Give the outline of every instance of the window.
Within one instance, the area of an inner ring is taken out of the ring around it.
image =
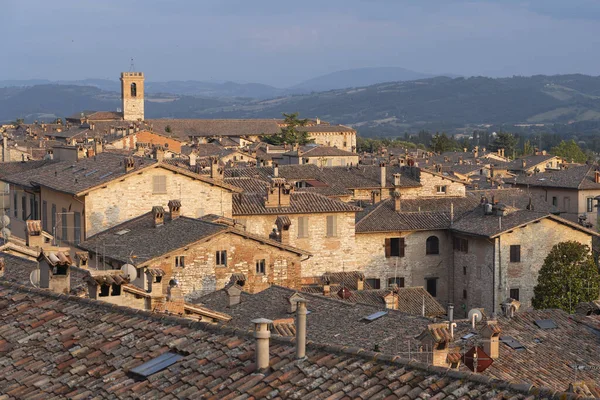
[[[67,275],[68,271],[68,266],[64,266],[58,265],[56,267],[56,273],[55,271],[54,275]]]
[[[25,221],[27,220],[27,211],[26,209],[27,205],[26,196],[24,195],[23,194],[21,203],[22,209],[21,211],[22,215],[22,220]]]
[[[47,215],[47,201],[44,200],[42,203],[42,211],[41,209],[42,217],[42,229],[47,232],[48,232]]]
[[[511,245],[510,248],[510,262],[520,262],[521,260],[521,252],[520,245]]]
[[[431,236],[427,238],[426,243],[426,254],[429,255],[435,255],[439,254],[439,241],[438,237],[434,236]]]
[[[57,229],[56,222],[56,205],[54,204],[52,205],[51,216],[51,223],[52,221],[51,231],[52,235],[56,235],[56,227]]]
[[[519,301],[519,289],[517,288],[513,288],[515,289],[510,289],[509,294],[510,298],[511,298],[515,300]]]
[[[265,273],[265,259],[261,259],[256,261],[256,274],[260,275],[264,275]]]
[[[219,250],[221,251],[216,251],[216,258],[215,256],[216,261],[216,265],[219,266],[226,267],[227,265],[227,251],[225,250]]]
[[[308,217],[304,216],[305,217],[298,217],[298,237],[301,238],[307,238],[308,236]]]
[[[18,199],[16,191],[13,195],[14,211],[14,217],[18,217]]]
[[[175,259],[175,267],[177,267],[181,268],[185,267],[185,256],[176,256]]]
[[[463,299],[467,299],[467,291],[465,288],[463,291]]]
[[[587,212],[593,212],[593,198],[587,198]]]
[[[341,166],[345,167],[346,165],[346,161],[343,157],[341,160],[340,158],[340,166]]]
[[[137,97],[137,86],[135,82],[133,83],[131,83],[130,88],[131,97]]]
[[[396,284],[399,287],[405,287],[405,279],[402,277],[395,277],[391,278],[388,278],[388,286],[389,288],[392,284]]]
[[[466,253],[468,253],[468,240],[463,238],[459,238],[455,237],[453,243],[454,250]]]
[[[380,283],[380,279],[374,278],[367,278],[365,281],[367,285],[371,287],[373,289],[380,289],[381,284]]]
[[[556,207],[558,206],[558,200],[556,196],[553,196],[552,199],[552,205]]]
[[[327,237],[336,237],[337,235],[337,216],[335,215],[330,215],[332,216],[327,216]]]
[[[81,239],[81,213],[79,212],[74,212],[74,226],[73,230],[74,236],[74,244],[79,244]]]
[[[116,284],[112,284],[112,287],[111,296],[119,296],[121,293],[121,285]]]
[[[446,194],[447,192],[447,186],[445,185],[440,185],[436,186],[436,193],[439,194]]]
[[[385,238],[385,254],[386,258],[393,257],[405,257],[405,238]]]
[[[467,273],[467,267],[465,266],[463,266],[463,275],[465,275],[466,277]]]
[[[106,284],[104,284],[100,286],[100,290],[99,297],[108,297],[109,295],[110,289],[110,285]]]
[[[166,177],[165,175],[156,175],[158,176],[153,176],[153,194],[166,194],[167,192]]]
[[[61,217],[60,215],[61,220],[62,234],[61,238],[62,240],[66,240],[68,239],[68,235],[67,214],[67,210],[63,207]]]
[[[437,279],[439,278],[426,278],[426,289],[427,291],[431,296],[436,297],[437,295]]]

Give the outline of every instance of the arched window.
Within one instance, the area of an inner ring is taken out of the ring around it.
[[[137,95],[137,86],[135,82],[133,84],[132,82],[130,86],[131,90],[131,95],[132,97],[136,97]]]
[[[435,254],[439,254],[439,241],[438,237],[434,236],[431,236],[427,238],[426,243],[426,254],[429,255]]]

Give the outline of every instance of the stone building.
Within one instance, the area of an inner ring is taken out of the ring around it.
[[[177,197],[189,205],[184,211],[185,216],[199,217],[210,213],[231,218],[232,194],[241,190],[222,181],[222,172],[216,164],[209,175],[202,175],[148,158],[132,157],[104,152],[90,158],[84,158],[74,162],[68,161],[56,162],[2,178],[11,188],[11,228],[14,236],[24,237],[26,220],[41,220],[43,230],[50,233],[61,243],[77,243],[103,230],[145,213],[153,205],[166,205],[170,199]]]
[[[126,121],[144,121],[144,74],[141,72],[121,72],[121,93],[122,99],[123,119]]]
[[[359,158],[358,154],[345,150],[334,147],[324,146],[320,146],[313,144],[311,145],[297,147],[293,150],[281,154],[277,156],[273,156],[273,160],[280,165],[294,165],[313,164],[319,167],[328,167],[339,166],[343,167],[355,165],[359,164]]]
[[[299,289],[301,265],[310,253],[292,246],[247,232],[225,223],[226,219],[214,219],[223,223],[210,222],[204,219],[196,219],[183,216],[184,204],[178,201],[170,201],[168,214],[161,205],[153,207],[151,211],[95,235],[78,245],[90,254],[90,267],[104,269],[118,269],[127,264],[134,265],[138,272],[133,284],[151,293],[158,289],[154,286],[162,281],[176,280],[184,295],[195,295],[208,293],[222,288],[232,280],[251,292],[260,291],[274,283]],[[161,274],[146,274],[159,269]]]

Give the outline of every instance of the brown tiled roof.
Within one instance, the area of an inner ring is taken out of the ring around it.
[[[224,181],[229,184],[237,187],[241,189],[247,193],[259,193],[266,196],[267,189],[269,185],[266,181],[257,178],[241,177],[237,178],[225,178]]]
[[[354,153],[334,147],[326,146],[322,146],[310,145],[308,146],[303,146],[300,150],[300,157],[322,157],[345,156],[354,156],[358,157],[358,154]],[[298,156],[298,151],[292,151],[284,153],[284,155]]]
[[[530,169],[532,167],[539,165],[548,161],[556,157],[552,155],[546,154],[548,155],[544,155],[538,154],[540,155],[532,155],[516,159],[506,164],[505,166],[508,170],[519,171],[526,169]],[[523,168],[522,163],[523,160],[525,160],[526,164],[525,168]]]
[[[0,163],[0,180],[4,177],[25,172],[30,170],[34,170],[38,168],[42,167],[46,165],[56,163],[56,161],[48,160],[37,160],[33,161],[29,161],[21,162],[23,161],[15,162],[10,162]]]
[[[199,136],[234,136],[269,135],[278,133],[282,131],[276,120],[262,119],[216,119],[212,120],[208,119],[151,119],[145,120],[145,124],[150,126],[152,130],[160,132],[164,131],[167,124],[171,129],[172,134],[184,138]]]
[[[33,270],[38,269],[38,265],[37,261],[32,260],[4,252],[0,252],[0,258],[4,259],[4,275],[1,279],[5,279],[5,280],[23,285],[30,286],[30,275]]]
[[[519,186],[567,188],[570,189],[587,190],[600,190],[600,184],[594,180],[596,170],[593,166],[584,165],[582,166],[569,166],[568,168],[556,171],[549,171],[528,176],[526,175],[519,175],[514,178],[514,183]],[[510,183],[512,180],[508,180]]]
[[[264,196],[260,194],[247,193],[235,194],[233,197],[233,216],[268,214],[295,214],[318,213],[356,212],[362,210],[361,209],[338,200],[329,198],[320,194],[307,192],[291,192],[291,199],[289,207],[265,207],[265,203]]]
[[[319,133],[320,132],[356,132],[353,128],[347,126],[341,125],[329,125],[317,124],[319,125],[304,126],[300,126],[296,128],[299,132]]]
[[[485,377],[453,371],[359,349],[308,344],[306,358],[297,361],[291,339],[273,336],[270,345],[271,361],[269,369],[257,371],[254,362],[254,341],[246,332],[229,330],[181,318],[154,314],[95,301],[64,296],[36,289],[29,291],[0,282],[0,366],[0,390],[9,398],[105,398],[182,399],[205,398],[215,399],[238,398],[340,398],[344,397],[365,399],[390,397],[431,398],[440,399],[509,398],[520,399],[551,396],[553,391],[546,389],[540,391],[527,385],[512,385],[506,382],[493,382]],[[169,351],[184,355],[182,359],[171,366],[144,379],[131,375],[130,370]]]
[[[114,285],[112,284],[120,285],[129,283],[129,278],[121,273],[95,273],[88,276],[85,281],[90,284],[99,285]]]

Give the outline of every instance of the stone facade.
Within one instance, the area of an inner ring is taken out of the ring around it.
[[[121,83],[123,119],[127,121],[144,121],[144,74],[141,72],[121,72]]]
[[[107,143],[107,148],[135,150],[138,144],[143,144],[149,146],[161,146],[177,154],[181,153],[182,141],[162,135],[147,130],[143,130],[138,132],[118,138]]]
[[[400,189],[403,197],[404,198],[431,197],[433,196],[438,197],[465,197],[466,193],[466,188],[465,184],[421,169],[420,172],[420,187]]]
[[[336,147],[347,151],[356,152],[356,131],[332,132],[316,132],[318,126],[314,126],[309,133],[309,138],[315,141],[314,143],[325,146]]]
[[[344,270],[356,270],[356,261],[353,256],[355,245],[355,213],[313,213],[311,214],[287,214],[291,222],[287,235],[287,243],[284,237],[281,242],[313,253],[310,259],[304,262],[302,268],[302,277],[319,276],[326,272],[340,272]],[[267,237],[271,234],[276,227],[275,222],[278,215],[255,215],[249,216],[235,216],[236,221],[243,225],[248,232]],[[327,236],[327,216],[332,216],[336,218],[337,231],[336,235],[331,237]],[[304,237],[299,237],[298,218],[308,218],[308,234]]]
[[[184,295],[195,295],[206,294],[223,288],[228,284],[233,273],[245,275],[244,290],[253,293],[266,289],[269,285],[274,284],[299,289],[302,256],[287,250],[255,241],[233,233],[227,232],[209,240],[197,243],[170,253],[143,265],[144,268],[160,268],[164,270],[163,282],[167,282],[171,279],[176,279]],[[145,274],[140,273],[138,278],[133,283],[148,290],[148,284]],[[221,251],[226,251],[227,259],[227,265],[217,265],[217,253]],[[184,267],[177,266],[176,258],[184,256]],[[264,260],[264,273],[258,269],[257,263]]]
[[[169,200],[176,198],[186,205],[182,209],[182,215],[195,218],[208,214],[215,214],[220,216],[231,217],[232,203],[232,195],[229,190],[200,181],[181,174],[174,173],[159,166],[148,169],[136,174],[130,174],[122,180],[110,182],[106,187],[89,192],[85,197],[86,224],[85,228],[87,237],[127,220],[146,213],[152,206],[161,205],[166,208]],[[153,193],[153,179],[158,176],[164,176],[166,180],[166,191],[162,193]]]
[[[592,235],[547,218],[505,233],[494,239],[466,236],[461,236],[469,241],[467,253],[455,251],[453,271],[454,277],[454,303],[461,306],[455,307],[458,316],[475,307],[482,307],[490,312],[500,312],[500,303],[511,296],[511,290],[517,290],[522,309],[530,308],[533,290],[536,285],[539,271],[546,257],[554,245],[566,240],[576,241],[592,247]],[[520,245],[520,262],[510,262],[510,245]],[[463,297],[466,290],[467,298]]]

